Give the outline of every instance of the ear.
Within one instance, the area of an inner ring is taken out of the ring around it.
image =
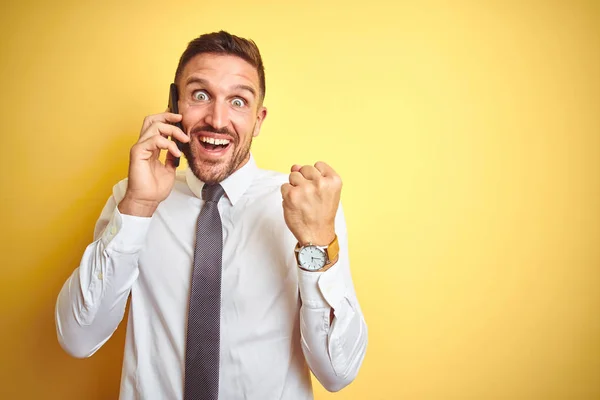
[[[257,137],[259,135],[262,124],[267,115],[267,108],[262,106],[261,106],[258,111],[257,116],[257,120],[255,124],[253,133],[253,137]]]

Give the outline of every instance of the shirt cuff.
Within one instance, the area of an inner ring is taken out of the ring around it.
[[[345,297],[346,289],[339,259],[337,263],[324,272],[315,272],[305,271],[299,268],[299,287],[301,299],[303,304],[310,308],[325,308],[330,307],[335,310],[341,303]]]
[[[104,231],[101,237],[106,249],[110,249],[117,252],[124,253],[136,253],[143,247],[150,224],[153,217],[141,217],[121,214],[116,206],[115,210],[111,219]]]

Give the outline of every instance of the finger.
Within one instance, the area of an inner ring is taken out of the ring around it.
[[[141,131],[142,132],[148,129],[149,126],[156,122],[161,122],[174,123],[179,122],[183,119],[181,114],[176,114],[166,111],[158,114],[149,115],[144,119]]]
[[[301,167],[300,165],[296,164],[295,164],[291,167],[291,171],[289,172],[296,172],[300,171]]]
[[[289,194],[292,188],[292,185],[288,183],[286,183],[281,186],[281,193],[284,200]]]
[[[174,123],[179,122],[183,119],[181,114],[176,114],[169,112],[163,112],[163,113],[147,116],[144,120],[142,125],[141,134],[147,130],[153,123],[157,122]]]
[[[315,167],[308,165],[304,165],[306,166],[302,166],[299,172],[302,174],[305,179],[310,180],[317,180],[321,178],[322,176],[320,172]]]
[[[334,169],[324,162],[319,161],[314,164],[315,168],[319,171],[322,176],[328,177],[332,176],[336,176],[337,174]]]
[[[154,135],[159,134],[165,137],[173,136],[178,139],[180,138],[183,140],[187,136],[181,129],[174,125],[168,123],[162,122],[155,122],[149,126],[146,131],[142,132],[140,135],[139,141],[143,141]],[[179,135],[174,132],[180,132]]]
[[[306,182],[307,182],[300,172],[291,172],[289,176],[289,183],[293,186],[298,186]]]
[[[182,153],[177,146],[177,144],[173,141],[167,140],[168,144],[168,151],[167,156],[170,155],[171,155],[176,158],[180,158],[183,154]]]
[[[173,156],[177,157],[181,157],[182,153],[180,151],[177,147],[175,142],[171,141],[164,137],[159,135],[156,135],[144,141],[140,142],[136,146],[138,151],[142,151],[149,152],[149,154],[155,154],[157,157],[161,150],[168,150]],[[141,158],[151,158],[149,156]]]
[[[182,130],[175,126],[167,123],[161,122],[155,122],[141,135],[139,141],[143,141],[148,139],[148,138],[156,135],[160,135],[166,138],[170,136],[182,142],[189,142],[189,136],[185,134]]]

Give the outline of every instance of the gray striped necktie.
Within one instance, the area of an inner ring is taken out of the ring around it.
[[[218,201],[224,195],[224,190],[219,184],[211,185],[203,185],[202,196],[205,201],[197,221],[196,238],[187,331],[186,346],[184,400],[218,400],[219,381],[220,319],[222,251],[223,242],[222,225],[218,209]]]

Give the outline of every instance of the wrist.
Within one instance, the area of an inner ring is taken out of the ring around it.
[[[122,214],[140,217],[151,217],[154,213],[160,202],[147,201],[135,199],[131,198],[126,195],[123,199],[118,205],[119,212]]]
[[[298,241],[301,246],[311,244],[318,246],[326,246],[330,244],[336,237],[335,231],[332,227],[332,229],[327,229],[319,232],[313,233],[302,234],[297,237]]]

